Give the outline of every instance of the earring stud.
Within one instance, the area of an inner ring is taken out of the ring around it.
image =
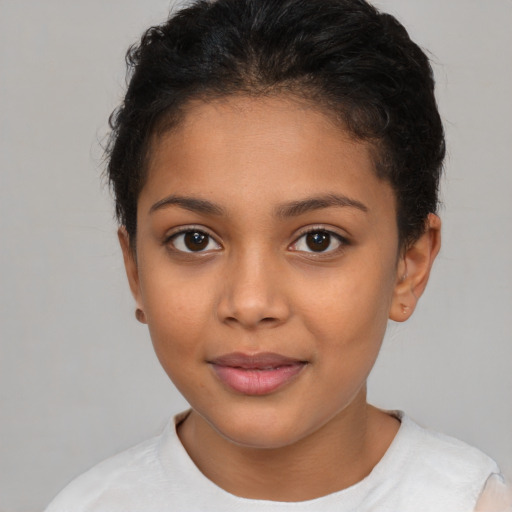
[[[144,313],[142,309],[138,308],[137,308],[135,312],[135,316],[137,320],[141,323],[146,323],[146,318]]]

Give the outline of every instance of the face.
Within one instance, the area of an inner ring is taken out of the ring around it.
[[[352,139],[319,111],[282,98],[264,99],[232,98],[221,101],[191,104],[181,125],[153,143],[147,181],[139,197],[136,263],[125,246],[125,256],[131,287],[138,305],[144,312],[156,353],[166,372],[199,416],[224,437],[245,446],[274,447],[288,445],[314,433],[364,399],[366,379],[376,359],[396,296],[400,270],[394,193],[388,183],[376,177],[369,147]]]

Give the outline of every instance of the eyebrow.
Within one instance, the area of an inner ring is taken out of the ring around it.
[[[368,212],[368,207],[361,202],[343,195],[331,194],[327,194],[290,202],[278,206],[276,210],[276,216],[283,218],[294,217],[302,215],[311,211],[332,207],[350,207],[358,209],[364,212]],[[150,214],[156,211],[175,205],[194,212],[219,216],[225,214],[225,210],[218,205],[207,200],[197,198],[182,196],[171,195],[160,200],[151,206],[149,212]]]
[[[152,205],[149,211],[150,214],[158,210],[166,208],[172,205],[176,205],[188,210],[195,212],[212,215],[222,215],[224,212],[223,208],[207,200],[189,197],[171,195],[166,197]]]
[[[303,199],[303,200],[294,201],[281,205],[277,208],[277,216],[285,218],[290,217],[295,217],[315,210],[332,207],[348,207],[355,208],[364,212],[368,212],[368,207],[359,201],[343,195],[331,194],[327,194]]]

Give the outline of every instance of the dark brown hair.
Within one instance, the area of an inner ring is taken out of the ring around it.
[[[177,12],[161,25],[149,28],[127,55],[129,86],[123,103],[112,115],[110,120],[112,131],[107,151],[109,180],[115,194],[117,219],[126,228],[133,244],[136,234],[137,200],[145,180],[150,140],[154,135],[178,123],[184,107],[191,99],[220,97],[236,94],[264,95],[282,93],[299,96],[325,109],[337,117],[354,137],[372,142],[376,149],[376,173],[391,184],[396,194],[398,231],[402,245],[407,245],[423,232],[427,215],[437,210],[439,180],[445,151],[444,134],[434,95],[433,73],[427,56],[409,37],[404,27],[393,16],[380,12],[364,0],[196,0],[188,7]]]

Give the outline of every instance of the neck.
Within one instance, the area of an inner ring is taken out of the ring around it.
[[[396,434],[399,425],[397,420],[367,404],[363,394],[314,433],[293,444],[277,448],[265,449],[241,446],[223,437],[210,426],[200,415],[193,411],[180,426],[178,432],[183,445],[196,465],[206,477],[228,492],[245,498],[281,501],[303,501],[320,497],[352,486],[367,476],[382,457]]]

